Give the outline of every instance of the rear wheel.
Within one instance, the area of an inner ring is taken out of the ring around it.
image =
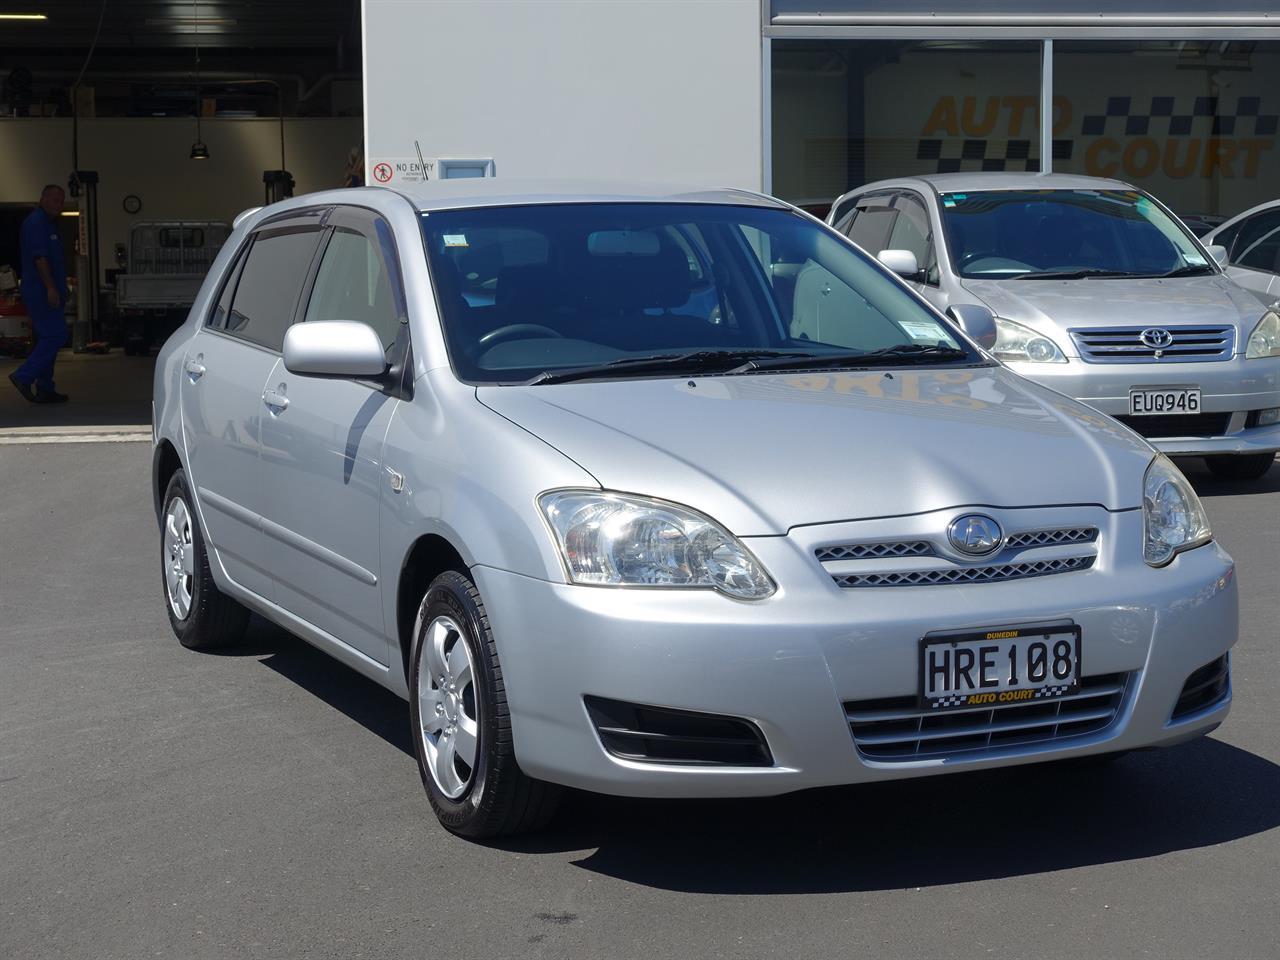
[[[1235,481],[1249,481],[1261,479],[1270,469],[1275,459],[1274,453],[1251,455],[1227,455],[1206,457],[1205,461],[1210,472],[1220,479]]]
[[[184,647],[199,650],[219,649],[236,643],[243,635],[249,614],[239,603],[219,591],[212,577],[204,541],[186,483],[184,471],[180,469],[171,478],[165,493],[162,520],[162,569],[167,611],[172,629]]]
[[[478,838],[533,831],[551,820],[563,789],[526,776],[516,763],[504,683],[495,645],[479,593],[468,577],[457,571],[447,571],[434,580],[420,605],[410,663],[410,704],[412,731],[422,781],[438,820],[450,831],[465,837]]]

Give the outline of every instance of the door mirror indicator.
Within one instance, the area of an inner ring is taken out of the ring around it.
[[[916,255],[911,250],[899,249],[887,249],[879,252],[877,259],[887,268],[906,279],[919,279],[920,269]]]
[[[367,324],[349,321],[311,321],[292,325],[286,333],[283,346],[283,357],[286,370],[295,374],[322,377],[349,378],[378,378],[385,373],[388,365],[384,348],[376,332]]]
[[[997,339],[997,332],[994,315],[990,309],[978,304],[954,304],[947,309],[947,313],[967,335],[985,349],[993,348]]]

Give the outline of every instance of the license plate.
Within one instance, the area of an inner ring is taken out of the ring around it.
[[[1081,652],[1081,630],[1075,625],[1047,627],[1004,628],[954,634],[925,636],[920,643],[920,707],[939,710],[978,706],[996,706],[1056,698],[1075,691],[1079,687]]]
[[[1193,414],[1201,412],[1201,391],[1197,388],[1178,388],[1174,389],[1131,389],[1129,395],[1130,415],[1136,416],[1182,414]]]

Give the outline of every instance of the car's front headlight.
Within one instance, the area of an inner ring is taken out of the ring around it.
[[[1247,343],[1246,354],[1246,359],[1254,359],[1280,356],[1280,315],[1273,309],[1269,309],[1262,317],[1250,335]]]
[[[777,588],[767,572],[740,541],[709,518],[686,507],[642,497],[599,491],[550,491],[538,499],[553,532],[571,582],[607,586],[710,588],[737,599],[756,600],[771,596]]]
[[[1055,342],[1027,326],[996,316],[995,323],[998,338],[990,351],[1001,361],[1048,363],[1064,363],[1068,360]]]
[[[1144,520],[1144,558],[1148,564],[1157,567],[1168,565],[1177,553],[1202,545],[1213,538],[1208,519],[1200,500],[1188,481],[1166,456],[1158,455],[1149,465],[1144,478],[1143,504]]]

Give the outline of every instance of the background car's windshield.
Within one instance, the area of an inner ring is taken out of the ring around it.
[[[1204,257],[1184,230],[1154,202],[1136,191],[1054,190],[949,192],[940,196],[952,266],[961,277],[1000,279],[1043,273],[1102,271],[1124,274],[1157,275],[1187,267],[1210,269]]]
[[[545,372],[692,351],[774,350],[826,357],[903,347],[906,353],[921,347],[964,351],[960,360],[975,362],[981,358],[876,264],[812,221],[786,210],[711,204],[581,203],[500,207],[434,212],[422,216],[428,254],[452,362],[459,375],[472,382],[521,382]],[[913,362],[958,362],[957,357],[916,357]]]

